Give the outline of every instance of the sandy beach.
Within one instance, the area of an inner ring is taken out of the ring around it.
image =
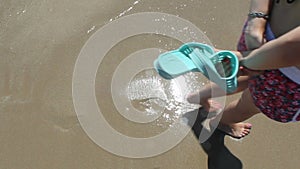
[[[296,123],[282,124],[271,120],[263,115],[258,115],[248,121],[254,125],[250,135],[241,140],[234,140],[217,132],[206,144],[200,145],[194,132],[190,131],[178,144],[168,150],[154,156],[141,158],[133,158],[121,156],[108,151],[95,142],[86,131],[82,124],[90,125],[89,121],[97,123],[97,118],[87,120],[84,115],[76,112],[74,105],[74,75],[75,65],[87,41],[99,30],[107,25],[132,14],[147,12],[155,12],[168,14],[175,16],[191,23],[201,30],[214,46],[222,49],[235,50],[239,36],[248,12],[249,1],[227,0],[173,0],[169,1],[149,0],[91,0],[87,1],[73,0],[2,0],[0,7],[0,135],[0,169],[196,169],[219,168],[270,169],[298,169],[300,148],[298,133],[300,129]],[[127,136],[145,138],[157,135],[167,129],[174,122],[172,108],[166,110],[170,111],[148,124],[140,124],[129,121],[121,115],[119,109],[116,105],[112,86],[114,73],[127,57],[136,51],[149,48],[160,48],[164,50],[173,50],[180,46],[181,42],[159,33],[141,34],[124,39],[112,47],[104,56],[95,76],[95,96],[105,118],[113,129]],[[157,102],[150,102],[150,107],[159,112],[164,106]],[[131,102],[136,110],[144,110],[147,105]],[[145,77],[154,76],[155,72],[149,70],[136,76]],[[97,134],[98,139],[107,137],[91,126],[89,130]],[[115,36],[119,36],[118,32],[112,35],[105,34],[108,45]],[[130,68],[123,68],[124,75],[142,63],[137,63]],[[123,85],[120,81],[115,81],[116,88]],[[171,137],[164,140],[163,143],[172,143]],[[119,26],[116,30],[122,33],[125,29]],[[228,98],[227,102],[240,96],[236,95]],[[132,29],[144,26],[131,24]],[[161,147],[159,142],[152,147]],[[89,105],[83,109],[90,110]]]

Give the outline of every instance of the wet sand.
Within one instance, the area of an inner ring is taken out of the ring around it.
[[[197,169],[207,168],[208,157],[206,152],[201,147],[192,130],[181,143],[167,152],[151,158],[134,159],[117,156],[104,150],[94,143],[82,129],[75,112],[72,97],[72,78],[75,63],[82,47],[92,34],[106,24],[125,15],[141,12],[162,12],[172,14],[188,20],[204,31],[214,45],[219,48],[230,49],[235,49],[236,44],[248,10],[248,1],[226,0],[198,0],[164,1],[104,0],[100,1],[92,0],[85,2],[77,0],[47,0],[43,1],[35,0],[2,0],[0,8],[0,137],[0,168],[10,169],[33,168],[64,168],[137,169]],[[254,126],[249,137],[237,142],[225,136],[225,149],[222,143],[223,136],[217,133],[218,138],[210,143],[221,145],[222,149],[228,154],[227,148],[240,161],[245,169],[262,168],[295,168],[299,166],[298,158],[300,147],[297,142],[300,137],[296,134],[300,130],[297,124],[280,124],[270,120],[261,114],[249,120]],[[105,67],[97,74],[96,85],[97,99],[109,121],[119,131],[129,135],[140,136],[147,136],[156,134],[160,129],[149,127],[145,129],[126,123],[118,114],[111,100],[110,85],[111,73],[118,62],[136,49],[140,49],[145,46],[150,47],[168,44],[167,50],[176,47],[177,43],[159,36],[144,35],[118,44],[108,55],[117,55],[118,59],[107,59]],[[214,155],[210,157],[210,161],[219,164],[224,163],[223,168],[228,165],[221,155],[216,147]],[[163,40],[160,45],[157,40]],[[230,99],[239,97],[235,96]]]

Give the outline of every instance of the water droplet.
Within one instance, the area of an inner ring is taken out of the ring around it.
[[[90,28],[87,32],[87,34],[88,34],[96,28],[96,26],[94,26]]]

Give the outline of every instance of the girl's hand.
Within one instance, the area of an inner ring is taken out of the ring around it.
[[[263,73],[263,71],[259,70],[252,70],[247,68],[243,66],[240,66],[238,75],[241,76],[251,76],[249,77],[254,76],[255,76],[259,75]]]
[[[245,37],[246,45],[248,49],[248,50],[252,50],[258,48],[267,41],[265,40],[264,35],[266,23],[267,22],[265,19],[261,18],[249,18],[245,31]]]
[[[244,59],[241,59],[239,65],[240,65],[239,69],[238,76],[250,76],[250,77],[259,75],[263,73],[265,71],[261,70],[253,70],[248,68],[243,65],[243,61],[246,59],[242,58]]]
[[[230,76],[232,72],[232,68],[230,64],[230,59],[228,58],[224,58],[221,63],[217,63],[216,66],[215,64],[217,72],[219,73],[221,77],[226,77]]]

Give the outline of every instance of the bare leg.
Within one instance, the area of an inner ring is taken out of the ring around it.
[[[212,91],[214,90],[217,96],[224,96],[227,94],[221,88],[214,83],[211,82],[203,87],[200,91],[195,92],[188,95],[187,100],[190,103],[196,104],[200,104],[207,112],[214,112],[221,108],[220,104],[212,100],[211,99],[212,95]]]
[[[249,134],[250,132],[251,127],[252,127],[250,123],[239,123],[241,122],[248,119],[254,115],[260,113],[259,109],[255,106],[252,100],[251,95],[248,88],[243,93],[240,99],[235,101],[231,103],[225,108],[218,128],[223,131],[234,137],[239,138],[243,137]]]
[[[235,94],[239,92],[243,91],[248,87],[248,83],[249,77],[247,76],[241,76],[239,77],[238,78],[238,85],[239,83],[237,90],[233,93],[228,94],[216,84],[212,82],[204,86],[201,90],[190,94],[187,98],[188,102],[195,104],[200,104],[204,106],[205,109],[205,105],[212,96],[212,91],[214,91],[214,97],[220,97],[222,96]],[[207,111],[209,110],[207,109],[206,109]]]
[[[239,92],[244,90],[244,91],[240,99],[233,102],[226,106],[223,113],[220,123],[218,127],[219,129],[236,138],[240,138],[245,136],[249,134],[252,126],[250,123],[239,123],[245,120],[260,112],[256,107],[253,102],[251,95],[248,88],[247,89],[249,77],[243,76],[238,77],[239,87],[235,93]],[[220,108],[216,102],[210,99],[212,90],[217,91],[217,96],[224,96],[225,92],[220,89],[216,84],[212,83],[207,85],[201,90],[197,92],[191,94],[186,98],[190,103],[199,104],[203,106],[206,111],[210,112],[214,112]]]

